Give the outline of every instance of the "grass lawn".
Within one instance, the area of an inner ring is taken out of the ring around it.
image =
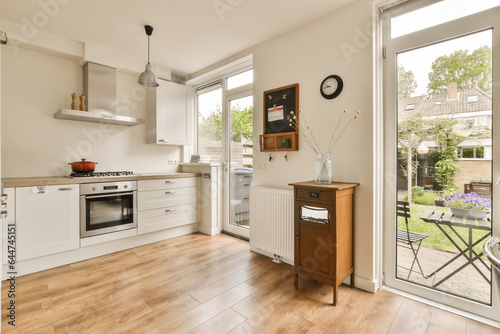
[[[454,253],[458,252],[456,248],[440,230],[433,223],[427,223],[420,219],[421,215],[427,210],[451,211],[449,208],[443,207],[428,206],[417,204],[411,204],[410,209],[411,217],[409,220],[409,228],[411,232],[416,232],[426,234],[430,236],[422,241],[422,246],[429,247],[444,251],[449,251]],[[442,228],[447,231],[456,243],[464,250],[465,246],[449,227],[445,226]],[[479,230],[473,230],[473,242],[479,239],[487,233],[487,231]],[[454,229],[467,241],[468,239],[468,228],[461,228],[459,227]],[[398,227],[401,229],[406,229],[403,217],[398,219]],[[487,238],[473,249],[478,253],[482,251],[483,245]]]

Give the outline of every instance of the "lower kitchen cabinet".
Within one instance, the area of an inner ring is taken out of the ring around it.
[[[138,202],[138,234],[147,233],[195,223],[199,221],[198,208],[198,188],[199,178],[194,177],[192,178],[180,178],[139,181]]]
[[[15,205],[17,237],[17,261],[20,261],[79,248],[80,239],[79,226],[79,185],[74,185],[48,186],[20,187],[16,188]]]

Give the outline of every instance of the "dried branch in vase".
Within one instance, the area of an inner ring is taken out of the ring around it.
[[[325,153],[331,154],[335,148],[338,142],[353,120],[358,119],[361,112],[357,111],[355,115],[347,122],[342,122],[345,115],[347,115],[348,111],[344,110],[338,121],[336,126],[332,134],[326,151],[321,150],[321,148],[314,134],[310,128],[304,113],[303,114],[301,109],[298,113],[302,113],[301,120],[304,124],[297,124],[296,120],[296,116],[291,111],[292,116],[288,116],[289,126],[295,130],[299,132],[299,135],[305,142],[316,154],[320,154]]]

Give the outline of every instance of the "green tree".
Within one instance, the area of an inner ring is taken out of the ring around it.
[[[419,144],[429,136],[429,129],[431,125],[430,121],[422,117],[422,112],[418,112],[403,119],[398,122],[398,141],[401,145],[400,153],[405,159],[405,163],[401,167],[404,173],[407,178],[408,200],[411,204],[412,200],[412,180],[416,170],[416,162],[413,161],[413,157]]]
[[[244,108],[238,102],[231,111],[231,138],[233,142],[241,142],[242,137],[249,139],[253,138],[253,110],[252,106]],[[222,113],[220,105],[217,105],[216,109],[210,112],[208,116],[199,115],[199,137],[204,139],[216,141],[222,140]]]
[[[406,71],[403,65],[398,65],[398,98],[407,98],[411,96],[415,91],[418,85],[415,79],[414,74],[411,70]]]
[[[457,125],[460,122],[455,118],[446,118],[442,117],[431,120],[430,123],[432,127],[433,140],[441,146],[441,153],[438,161],[435,166],[436,168],[436,180],[443,188],[443,194],[449,194],[458,190],[458,187],[455,183],[455,177],[460,170],[456,162],[457,158],[456,152],[458,144],[465,139],[465,136],[453,131],[453,127]]]
[[[485,45],[475,50],[471,53],[467,50],[459,50],[452,53],[453,54],[438,57],[432,64],[432,70],[429,74],[429,82],[427,89],[429,94],[445,93],[448,83],[457,83],[459,90],[470,88],[477,86],[490,95],[492,91],[492,51],[490,47]]]

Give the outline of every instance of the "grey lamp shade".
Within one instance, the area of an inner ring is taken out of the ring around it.
[[[148,62],[148,64],[146,64],[145,70],[144,72],[140,74],[138,81],[139,84],[147,87],[158,87],[159,85],[157,81],[156,75],[151,71],[151,66]]]

